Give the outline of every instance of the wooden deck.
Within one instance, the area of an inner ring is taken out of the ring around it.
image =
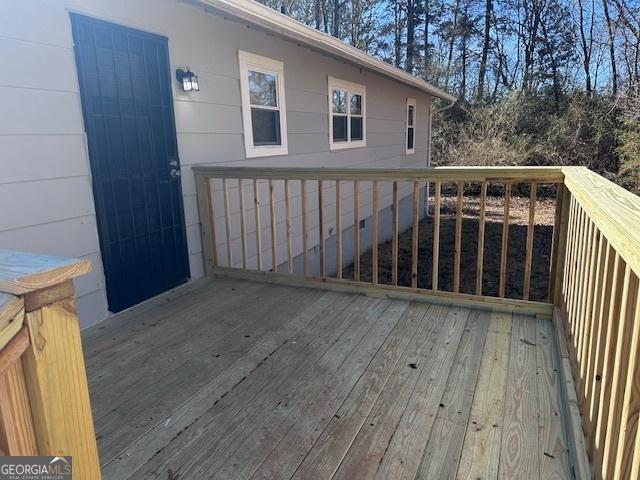
[[[350,479],[364,478],[397,479],[532,479],[571,478],[559,391],[558,358],[551,321],[531,317],[385,299],[315,289],[230,280],[201,280],[133,309],[83,333],[88,376],[104,479]]]

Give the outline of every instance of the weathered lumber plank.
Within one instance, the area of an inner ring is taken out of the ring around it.
[[[504,423],[499,468],[499,478],[507,480],[519,478],[539,478],[540,472],[540,453],[538,438],[537,402],[536,365],[536,323],[534,318],[514,314],[513,320],[510,350],[509,371],[507,381]]]
[[[509,351],[511,339],[512,314],[494,313],[490,316],[488,333],[480,365],[478,378],[456,478],[460,480],[494,479],[498,478],[498,471],[503,424],[505,395],[509,361]]]
[[[440,401],[440,407],[437,412],[434,424],[431,428],[429,438],[417,472],[416,479],[448,478],[455,478],[458,467],[470,414],[489,323],[489,315],[485,312],[473,312],[469,319],[457,349],[453,365],[448,375],[446,388]],[[406,478],[411,478],[413,473],[411,470]]]

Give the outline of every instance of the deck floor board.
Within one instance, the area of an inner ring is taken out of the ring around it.
[[[112,318],[82,334],[104,480],[149,479],[418,479],[571,478],[562,414],[553,329],[548,321],[520,315],[486,313],[465,308],[407,301],[370,298],[355,294],[224,279],[197,281]]]

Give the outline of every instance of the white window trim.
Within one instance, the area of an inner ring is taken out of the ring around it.
[[[328,79],[328,107],[329,129],[329,138],[330,150],[334,150],[363,147],[366,146],[366,86],[342,80],[329,76]],[[347,140],[342,142],[333,142],[333,130],[332,93],[333,89],[347,90],[347,97],[346,101],[347,109]],[[350,140],[351,135],[350,108],[350,97],[352,93],[362,95],[363,140]]]
[[[247,158],[271,156],[288,154],[286,111],[284,80],[284,64],[280,61],[239,50],[238,54],[239,58],[241,92],[243,127],[244,131],[245,153]],[[277,100],[280,122],[280,131],[281,145],[254,145],[248,79],[249,70],[276,76],[277,90]]]
[[[417,111],[416,104],[416,100],[413,98],[407,98],[406,106],[405,121],[406,130],[405,135],[405,153],[408,155],[415,153],[416,137]],[[409,129],[412,128],[413,130],[413,148],[408,148]],[[413,105],[413,124],[410,128],[409,123],[409,107]]]

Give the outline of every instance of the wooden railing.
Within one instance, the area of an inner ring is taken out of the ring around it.
[[[553,298],[559,327],[565,331],[567,357],[576,385],[576,402],[580,412],[586,445],[596,479],[640,479],[640,430],[637,425],[640,409],[640,307],[639,303],[640,249],[640,198],[626,191],[585,168],[565,168],[562,222],[566,226],[563,230],[561,255],[557,260],[556,283]]]
[[[411,295],[434,301],[480,305],[496,309],[519,310],[551,315],[546,293],[536,302],[530,302],[535,221],[538,188],[555,189],[563,180],[562,169],[545,167],[398,169],[393,170],[196,167],[195,171],[206,269],[208,273],[260,276],[273,280],[297,283],[321,282],[336,288],[354,288],[380,294]],[[511,192],[517,189],[520,195],[524,192],[529,205],[525,252],[522,259],[519,299],[506,294],[506,288],[513,279],[508,273]],[[478,226],[471,240],[478,245],[471,269],[466,263],[461,270],[463,243],[470,240],[463,233],[463,219],[473,207],[466,203],[472,197],[480,199],[474,213]],[[500,246],[485,245],[486,210],[488,191],[493,199],[499,194],[501,231]],[[484,279],[487,248],[500,248],[500,258],[495,291],[488,291]],[[419,237],[419,223],[428,212],[432,217],[431,259],[424,256],[424,243]],[[455,205],[455,211],[446,217],[448,222],[456,222],[452,239],[443,237],[441,227],[444,217],[441,211],[446,192],[446,200]],[[400,250],[401,233],[412,229],[409,251],[403,255]],[[442,249],[453,243],[452,265],[443,263]],[[380,246],[389,241],[390,254],[382,258]],[[430,212],[426,211],[426,190],[433,195]],[[402,281],[400,263],[409,265]],[[430,280],[420,282],[418,276],[426,272]],[[549,262],[545,267],[548,277],[552,268]],[[388,273],[386,280],[382,278],[381,270]],[[463,279],[469,287],[461,289]],[[360,257],[367,252],[365,263]],[[445,275],[444,266],[451,275]]]
[[[72,456],[73,478],[95,480],[100,478],[99,464],[74,297],[73,278],[90,270],[89,262],[49,256],[36,255],[0,250],[0,455],[21,456],[43,455],[48,456]]]
[[[207,272],[297,284],[324,285],[331,288],[504,310],[525,312],[554,317],[559,345],[568,422],[567,431],[573,446],[573,467],[577,478],[632,479],[640,478],[640,303],[640,199],[583,167],[542,168],[455,168],[376,170],[353,170],[199,167],[195,169]],[[532,288],[538,286],[532,278],[533,246],[539,190],[549,196],[548,184],[557,190],[553,238],[548,268],[549,296],[537,302],[530,301]],[[528,197],[528,217],[521,278],[510,277],[510,208],[514,194]],[[486,217],[487,197],[501,196],[501,231],[499,245],[487,246]],[[425,259],[417,226],[424,216],[425,189],[431,193],[433,239],[430,245],[431,259]],[[399,232],[411,230],[410,267],[410,280],[402,284],[399,278]],[[489,293],[483,280],[487,254],[499,254],[498,290]],[[441,236],[441,209],[445,195],[455,208],[453,238]],[[477,231],[471,238],[463,232],[463,212],[470,198],[477,199]],[[463,242],[477,243],[475,267],[461,270]],[[453,266],[450,280],[442,275],[444,243],[453,244]],[[507,298],[506,290],[515,281],[523,283],[520,298]],[[463,273],[473,276],[474,291],[462,292]],[[389,241],[391,254],[385,265],[379,253],[382,243]],[[420,269],[430,268],[431,280],[428,285],[418,283]],[[370,276],[363,275],[362,252],[369,249]],[[390,270],[389,281],[382,281],[381,269]],[[368,231],[360,228],[365,217],[370,223]]]

